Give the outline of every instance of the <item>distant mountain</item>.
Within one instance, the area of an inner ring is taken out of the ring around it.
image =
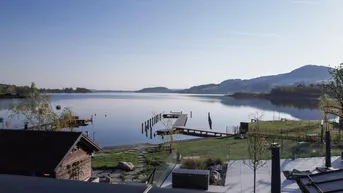
[[[145,88],[141,90],[135,92],[144,93],[172,93],[176,91],[169,89],[165,87],[152,87],[150,88]]]
[[[209,84],[194,86],[188,89],[174,91],[165,87],[160,87],[143,89],[140,91],[149,92],[154,92],[156,91],[165,93],[169,92],[203,94],[222,94],[238,92],[269,92],[273,87],[278,86],[287,86],[301,84],[306,85],[323,81],[328,80],[331,76],[329,73],[329,67],[323,66],[311,65],[307,65],[296,69],[290,72],[282,74],[258,77],[257,78],[242,80],[244,79],[229,79],[222,82],[218,84]]]

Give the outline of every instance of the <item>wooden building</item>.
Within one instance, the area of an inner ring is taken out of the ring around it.
[[[91,163],[91,157],[93,153],[102,149],[82,132],[47,131],[23,130],[10,130],[2,129],[0,132],[0,173],[4,174],[8,174],[45,177],[61,179],[82,180],[86,180],[90,177],[92,172]]]

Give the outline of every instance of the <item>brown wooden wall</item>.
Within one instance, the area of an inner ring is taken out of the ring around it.
[[[84,150],[80,148],[81,149],[77,149],[70,153],[69,154],[63,161],[60,167],[56,169],[56,178],[59,179],[81,180],[84,180],[90,177],[91,175],[92,170],[91,165],[91,155],[87,154]]]

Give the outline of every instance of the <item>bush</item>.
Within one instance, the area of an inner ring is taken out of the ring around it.
[[[222,159],[220,158],[213,159],[209,158],[205,160],[206,165],[209,166],[218,165],[216,164],[222,165],[223,163]]]
[[[209,166],[217,165],[218,164],[222,165],[223,163],[222,159],[218,158],[214,159],[209,158],[207,159],[191,159],[183,160],[181,166],[181,168],[188,169],[198,169],[207,170]]]
[[[207,169],[207,165],[204,159],[186,159],[188,160],[183,160],[181,166],[181,168],[188,169],[196,169],[205,170]]]

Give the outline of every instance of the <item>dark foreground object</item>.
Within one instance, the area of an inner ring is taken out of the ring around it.
[[[146,184],[132,184],[128,185],[122,184],[91,183],[72,180],[58,180],[50,178],[44,178],[23,176],[7,175],[0,174],[0,186],[1,184],[0,193],[26,193],[30,192],[37,193],[70,193],[68,192],[77,193],[143,193],[148,188]],[[194,193],[199,192],[192,190],[186,190],[163,188],[157,188],[153,187],[148,193]]]
[[[199,170],[181,169],[177,169],[173,171],[172,176],[172,187],[174,188],[178,188],[195,189],[208,190],[209,184],[209,177],[210,171],[208,170]]]

